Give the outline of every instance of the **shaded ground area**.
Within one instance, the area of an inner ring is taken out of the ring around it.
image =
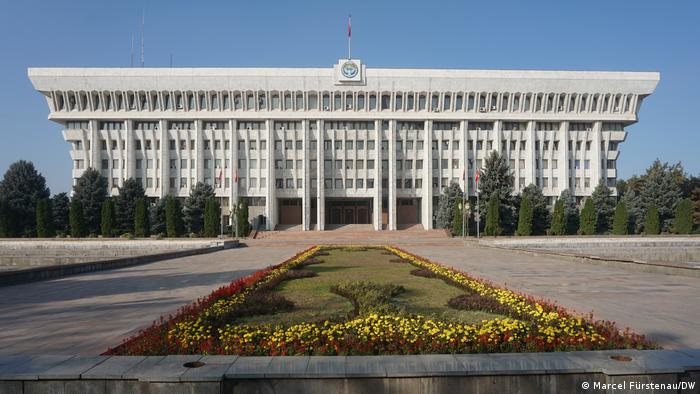
[[[414,276],[409,272],[417,268],[411,264],[391,262],[398,259],[394,254],[387,255],[385,251],[378,249],[356,250],[346,251],[339,249],[330,249],[327,256],[318,257],[323,263],[308,266],[304,268],[316,272],[318,276],[309,278],[290,280],[281,283],[273,292],[294,302],[295,306],[293,310],[272,315],[261,315],[242,319],[246,322],[261,322],[273,324],[287,322],[297,323],[322,320],[339,317],[347,317],[353,310],[353,306],[348,299],[332,293],[330,289],[332,285],[348,280],[370,282],[382,285],[386,284],[403,286],[405,292],[393,298],[392,303],[410,314],[415,314],[448,320],[453,320],[470,323],[502,316],[479,311],[456,310],[447,306],[447,300],[465,293],[461,289],[447,284],[441,280]]]
[[[278,263],[300,250],[298,246],[283,246],[274,248],[242,248],[158,262],[140,266],[68,277],[59,279],[0,288],[0,355],[17,354],[98,354],[157,319],[233,280],[261,268]]]

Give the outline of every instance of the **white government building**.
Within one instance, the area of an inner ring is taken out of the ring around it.
[[[113,196],[126,178],[140,179],[149,197],[186,196],[197,181],[211,184],[226,213],[238,198],[248,199],[251,217],[263,215],[267,229],[297,226],[306,230],[323,230],[336,224],[372,224],[374,228],[394,230],[421,223],[425,229],[433,228],[439,193],[452,182],[458,182],[471,196],[475,195],[474,173],[493,150],[506,156],[514,173],[516,191],[534,182],[553,200],[567,187],[580,199],[589,195],[601,179],[614,189],[620,144],[626,137],[625,127],[636,122],[642,100],[653,92],[661,76],[655,72],[533,71],[368,68],[357,59],[341,59],[333,68],[31,68],[27,71],[35,88],[47,98],[50,119],[63,125],[63,136],[70,144],[74,180],[88,167],[97,168],[107,179]]]

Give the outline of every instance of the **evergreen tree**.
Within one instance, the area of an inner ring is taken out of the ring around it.
[[[521,194],[521,198],[523,199],[527,196],[530,200],[533,213],[532,224],[532,235],[544,235],[549,227],[550,226],[551,216],[548,206],[548,200],[544,195],[541,188],[534,184],[531,184],[524,188]]]
[[[84,229],[87,234],[97,234],[101,233],[100,223],[102,204],[107,197],[107,180],[98,170],[91,168],[87,168],[77,180],[73,190],[73,194],[71,200],[75,200],[80,202],[85,227]]]
[[[568,189],[566,189],[561,192],[560,198],[563,203],[565,216],[566,220],[565,223],[566,229],[565,234],[569,235],[576,234],[579,227],[580,218],[579,217],[579,211],[574,197]]]
[[[463,193],[458,183],[452,182],[450,185],[445,187],[439,198],[438,205],[438,209],[436,217],[436,224],[437,228],[453,229],[454,216],[457,203],[463,199]]]
[[[62,236],[69,234],[69,222],[70,200],[67,193],[60,193],[53,196],[51,200],[51,205],[54,228],[57,233]]]
[[[499,197],[498,193],[493,193],[490,198],[488,202],[487,210],[485,231],[485,235],[490,236],[497,236],[501,234],[502,230],[500,226],[500,206]]]
[[[658,209],[655,204],[652,203],[648,208],[645,216],[644,229],[645,234],[650,235],[658,235],[660,232],[660,218],[659,214]]]
[[[144,197],[140,197],[135,199],[134,206],[134,236],[142,238],[149,236],[148,212],[148,208]]]
[[[628,234],[629,228],[629,215],[626,206],[625,202],[621,200],[617,205],[615,210],[613,224],[612,233],[618,235],[624,235]]]
[[[182,210],[178,199],[172,196],[168,196],[166,200],[166,221],[167,237],[178,237],[182,235],[184,231],[182,217]]]
[[[696,227],[700,228],[700,187],[695,187],[690,194],[691,201],[693,202],[694,212],[693,217],[693,221]]]
[[[52,213],[50,205],[50,198],[45,198],[37,201],[36,216],[36,229],[37,237],[42,238],[54,237],[53,223],[52,218]]]
[[[102,204],[101,215],[101,235],[104,237],[110,237],[114,236],[115,216],[115,211],[114,204],[111,198],[107,198]]]
[[[11,164],[0,183],[0,197],[5,203],[5,214],[8,219],[6,225],[10,236],[30,237],[36,234],[36,209],[38,200],[49,198],[50,192],[46,184],[45,178],[37,172],[32,162],[21,160]]]
[[[670,165],[667,163],[661,163],[658,159],[647,169],[643,179],[643,183],[639,195],[642,207],[648,209],[652,204],[656,206],[659,216],[660,230],[666,232],[671,230],[672,223],[675,207],[682,197],[682,193],[680,185],[684,178],[683,170],[680,164]]]
[[[564,201],[560,198],[555,202],[552,218],[551,226],[548,233],[550,235],[559,236],[567,234],[566,223],[566,217],[564,205]]]
[[[202,234],[204,223],[204,213],[206,202],[209,198],[214,198],[214,193],[211,185],[199,182],[190,190],[190,195],[185,200],[183,208],[184,222],[189,233]]]
[[[592,198],[587,198],[582,209],[580,217],[580,225],[578,233],[581,235],[592,235],[596,233],[596,227],[597,217],[593,203]]]
[[[453,218],[452,233],[453,236],[463,236],[463,220],[464,214],[463,210],[462,201],[458,201],[455,205],[455,209]]]
[[[494,151],[486,158],[479,180],[480,208],[481,221],[483,222],[487,212],[487,205],[491,203],[491,196],[495,194],[498,195],[497,201],[499,206],[499,229],[505,233],[510,234],[514,233],[516,225],[516,200],[513,195],[514,176],[512,171],[508,166],[507,158]]]
[[[674,222],[674,232],[678,234],[690,234],[693,229],[693,208],[692,201],[687,198],[682,200],[677,204],[675,213]]]
[[[522,199],[520,205],[518,227],[517,231],[517,235],[522,236],[528,236],[532,235],[533,227],[533,220],[534,214],[533,205],[531,202],[530,197],[526,195]]]
[[[86,228],[82,204],[80,200],[73,198],[71,200],[69,217],[71,237],[75,238],[79,238],[84,236],[86,232]]]
[[[615,199],[612,195],[612,191],[607,187],[602,179],[601,180],[594,190],[591,196],[592,201],[596,215],[596,232],[600,234],[607,233],[611,228],[615,207]]]
[[[167,220],[166,216],[167,204],[167,197],[158,199],[156,203],[149,207],[149,212],[150,234],[157,235],[163,235],[167,234]]]
[[[238,235],[241,237],[246,237],[250,231],[250,225],[248,219],[249,214],[248,205],[245,199],[241,199],[238,205],[238,208],[236,212],[237,218]],[[235,230],[233,235],[235,236]]]
[[[9,210],[4,200],[0,197],[0,238],[12,237],[11,228]]]
[[[617,195],[617,200],[619,200],[622,198],[629,188],[627,181],[623,179],[619,179],[616,183],[615,187]]]
[[[632,234],[639,233],[642,231],[644,219],[644,209],[640,198],[634,189],[630,188],[626,192],[620,201],[624,202],[627,210],[629,219],[628,228],[628,233]]]
[[[142,183],[133,178],[128,178],[119,189],[119,194],[115,199],[116,223],[117,231],[120,233],[136,233],[135,228],[135,211],[137,199],[145,198],[145,192]]]
[[[216,237],[220,230],[220,209],[219,205],[214,198],[210,198],[206,200],[205,206],[204,225],[204,236],[209,237]]]

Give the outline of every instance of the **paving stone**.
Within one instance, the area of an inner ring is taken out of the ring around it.
[[[111,357],[107,356],[76,356],[49,369],[39,375],[39,380],[57,380],[80,379],[81,374],[100,364]]]
[[[57,356],[47,355],[34,357],[24,362],[6,365],[0,368],[0,380],[37,380],[39,376],[49,369],[73,357],[68,355],[62,356]]]
[[[309,378],[315,377],[334,378],[342,378],[346,376],[346,356],[310,356],[306,371],[303,376]]]
[[[462,376],[466,374],[466,368],[454,355],[442,354],[436,354],[434,355],[419,355],[418,357],[425,369],[425,374],[422,376]]]
[[[380,356],[346,356],[346,366],[345,364],[346,375],[348,378],[355,377],[387,377],[387,372],[385,368],[385,362],[378,357]]]
[[[140,362],[129,369],[122,374],[122,379],[138,379],[141,374],[155,365],[162,360],[166,356],[150,356],[145,358]]]
[[[121,379],[126,372],[146,359],[146,356],[113,356],[81,374],[81,379],[101,379],[105,380],[112,379]]]
[[[219,381],[223,380],[224,375],[233,363],[237,360],[239,356],[204,356],[198,361],[205,363],[203,366],[195,368],[189,368],[185,373],[180,376],[180,381],[184,382]]]
[[[268,367],[272,361],[272,357],[254,356],[250,356],[246,357],[239,357],[229,368],[223,376],[227,379],[240,379],[259,378],[263,378]]]
[[[421,376],[425,376],[426,368],[419,355],[403,355],[401,356],[378,356],[384,364],[385,369],[388,377],[402,377]]]
[[[158,382],[178,382],[181,376],[189,369],[182,364],[189,362],[194,362],[198,361],[203,357],[200,355],[169,355],[164,357],[156,363],[148,366],[143,365],[142,363],[134,367],[131,375],[141,381]]]
[[[306,371],[309,360],[309,356],[282,356],[278,357],[273,357],[265,372],[265,378],[281,378],[299,376],[303,376]]]

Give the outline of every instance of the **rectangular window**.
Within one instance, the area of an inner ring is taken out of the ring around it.
[[[375,161],[373,160],[367,160],[367,169],[374,169],[375,167]]]

